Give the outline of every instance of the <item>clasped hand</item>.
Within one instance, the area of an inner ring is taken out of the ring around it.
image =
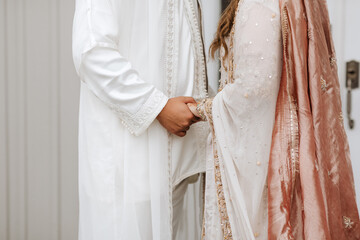
[[[176,97],[168,100],[169,101],[157,117],[157,119],[165,129],[166,129],[171,133],[176,135],[180,137],[184,137],[189,129],[191,125],[201,120],[193,114],[189,108],[188,104],[196,105],[196,101],[191,97]]]

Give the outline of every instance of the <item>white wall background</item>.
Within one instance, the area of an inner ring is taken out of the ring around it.
[[[216,93],[217,89],[220,76],[219,71],[220,65],[219,60],[210,58],[209,53],[209,48],[214,38],[221,12],[221,0],[203,0],[203,11],[204,25],[204,30],[205,40],[204,38],[205,46],[205,52],[207,56],[207,63],[208,77],[209,85]]]
[[[74,7],[74,0],[0,0],[0,240],[77,240],[77,127],[79,82],[73,68],[71,53],[71,32]],[[334,36],[337,48],[341,79],[343,79],[345,61],[353,58],[360,60],[360,32],[358,28],[360,17],[356,12],[360,7],[360,0],[329,0]],[[351,147],[358,197],[360,193],[360,89],[354,92],[354,117],[357,124],[355,131],[348,131]],[[220,0],[203,0],[204,6],[206,53],[214,34],[219,15]],[[212,61],[208,68],[211,86],[216,89],[218,78],[218,63]]]
[[[337,55],[339,70],[340,83],[342,88],[343,110],[346,129],[348,136],[355,180],[355,184],[357,195],[357,203],[360,208],[360,89],[354,90],[352,95],[353,99],[353,107],[352,116],[355,121],[355,129],[351,130],[349,129],[348,120],[346,117],[346,103],[345,74],[346,62],[352,60],[360,61],[360,16],[358,12],[360,8],[360,0],[328,0],[330,14],[334,39]]]
[[[73,69],[71,53],[71,34],[74,0],[0,0],[0,240],[71,240],[77,238],[77,123],[79,83]]]

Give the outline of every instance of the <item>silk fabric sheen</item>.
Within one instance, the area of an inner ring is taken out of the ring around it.
[[[347,138],[344,128],[341,110],[340,88],[338,79],[334,48],[331,36],[328,12],[326,1],[302,0],[297,1],[281,0],[280,5],[284,47],[283,73],[280,85],[268,174],[268,207],[269,219],[268,240],[283,239],[309,240],[332,239],[336,240],[349,239],[360,239],[359,216],[355,196],[354,182]]]

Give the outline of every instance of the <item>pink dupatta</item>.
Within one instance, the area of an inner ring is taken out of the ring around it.
[[[331,35],[326,0],[280,0],[284,50],[283,74],[278,98],[275,123],[268,175],[269,217],[269,227],[268,234],[269,240],[288,239],[303,240],[319,240],[326,239],[341,240],[346,239],[350,240],[360,239],[360,231],[359,216],[356,204],[354,182],[347,138],[344,128],[336,61],[334,48]]]

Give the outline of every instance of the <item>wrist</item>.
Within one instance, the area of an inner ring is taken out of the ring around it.
[[[204,121],[206,121],[207,120],[205,112],[204,107],[206,103],[206,99],[204,99],[202,100],[198,102],[197,101],[196,111],[197,111],[200,118]]]
[[[162,116],[164,112],[166,107],[167,107],[168,104],[170,99],[168,99],[163,107],[159,113],[156,117],[156,118],[158,121],[160,117],[161,119],[161,115]]]

